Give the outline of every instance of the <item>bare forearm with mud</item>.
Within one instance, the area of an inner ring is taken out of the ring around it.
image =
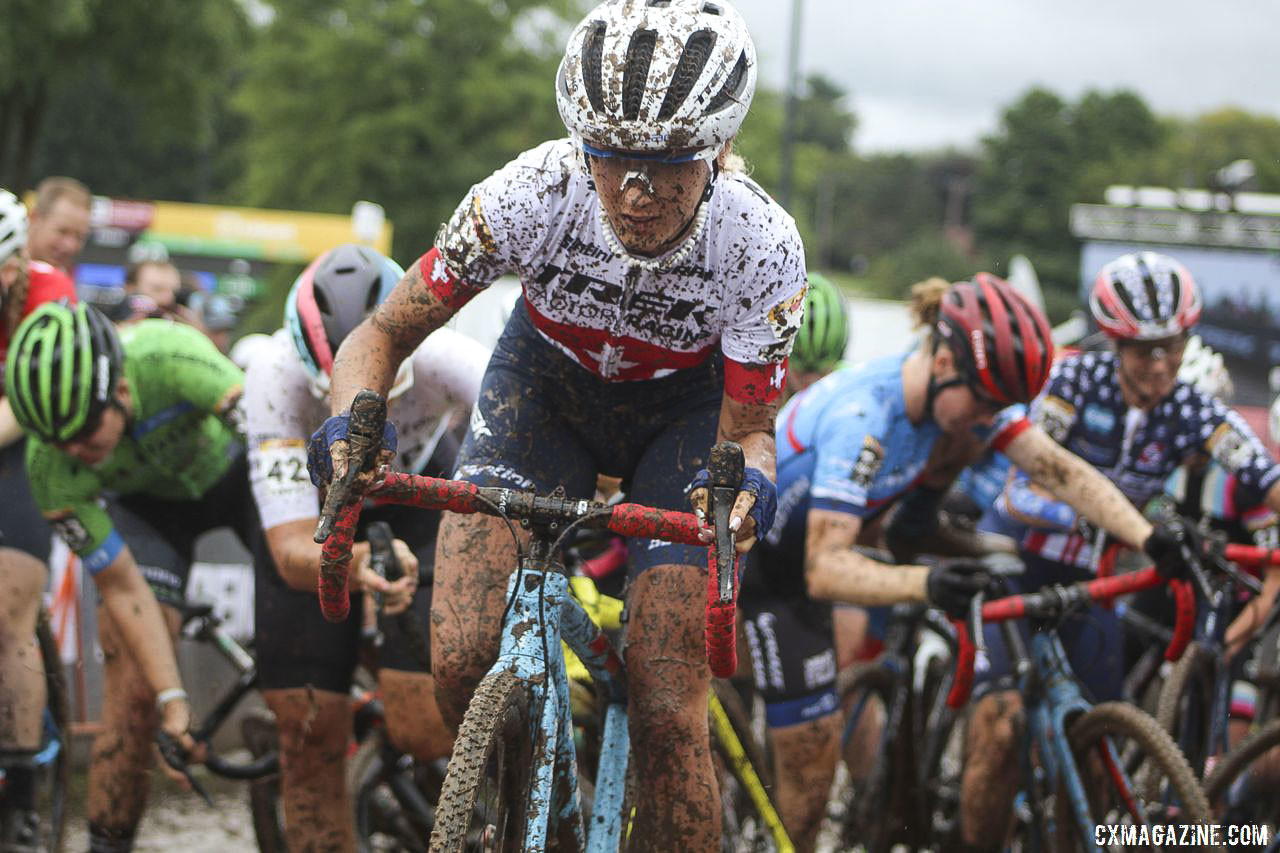
[[[167,628],[159,604],[143,579],[131,553],[126,549],[104,570],[94,577],[105,606],[111,615],[127,647],[155,693],[182,685]]]
[[[1010,459],[1027,473],[1036,484],[1047,490],[1055,497],[1067,503],[1088,520],[1135,548],[1140,548],[1150,534],[1152,527],[1127,498],[1100,472],[1056,443],[1037,427],[1025,432],[1008,445],[1006,452]]]
[[[852,550],[861,529],[861,520],[853,515],[827,510],[811,510],[807,517],[805,576],[809,595],[817,599],[871,606],[925,600],[928,568],[914,565],[892,566],[872,559]]]
[[[427,285],[415,263],[384,302],[359,326],[348,335],[335,356],[330,395],[331,414],[344,412],[360,389],[370,388],[384,395],[391,386],[400,363],[411,354],[427,335],[441,326],[452,316],[452,311],[438,300]]]

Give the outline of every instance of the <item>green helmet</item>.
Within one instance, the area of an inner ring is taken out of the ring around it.
[[[86,428],[95,425],[100,415],[114,398],[114,390],[122,369],[123,351],[114,326],[97,309],[83,303],[73,307],[63,301],[43,303],[17,329],[10,347],[5,375],[5,390],[16,418],[24,429],[51,443],[70,441]]]
[[[809,273],[804,318],[796,336],[790,358],[790,367],[801,372],[829,371],[842,359],[848,342],[848,320],[844,298],[838,287],[820,274]]]

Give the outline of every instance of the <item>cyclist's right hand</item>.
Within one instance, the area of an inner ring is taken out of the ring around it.
[[[970,604],[974,596],[985,591],[991,586],[992,578],[989,568],[979,563],[954,561],[930,568],[926,580],[926,599],[930,605],[943,611],[952,618],[963,619],[968,616]]]
[[[340,479],[346,474],[348,463],[348,435],[350,423],[350,413],[345,413],[327,418],[312,435],[308,443],[308,470],[313,484],[320,488],[326,487],[336,479]],[[381,446],[377,464],[372,470],[361,474],[361,480],[372,480],[378,468],[389,463],[397,448],[397,438],[394,425],[389,420],[384,422]],[[361,482],[366,487],[368,482]]]
[[[1194,530],[1180,520],[1156,521],[1152,531],[1141,548],[1154,562],[1157,571],[1166,579],[1185,578],[1191,573],[1189,556],[1201,553],[1202,546]]]
[[[186,763],[191,764],[203,763],[207,756],[207,746],[194,740],[190,731],[193,721],[193,714],[188,700],[181,698],[166,702],[161,710],[160,728],[173,740],[182,751]],[[185,778],[176,771],[172,771],[166,764],[163,769],[171,778],[185,784]]]
[[[382,610],[387,615],[393,616],[405,611],[411,604],[419,583],[419,561],[406,543],[399,539],[394,539],[391,544],[404,573],[403,576],[393,581],[388,580],[373,569],[371,557],[367,554],[360,562],[359,568],[351,577],[352,588],[382,594]]]

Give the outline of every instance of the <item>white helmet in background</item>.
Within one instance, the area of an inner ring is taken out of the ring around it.
[[[0,189],[0,264],[26,245],[28,230],[28,213],[24,204],[17,196],[5,189]]]
[[[242,371],[246,371],[251,363],[270,345],[271,337],[265,334],[257,333],[251,333],[240,338],[230,349],[228,356]]]
[[[696,152],[690,159],[711,159],[738,131],[752,101],[758,72],[753,42],[741,15],[726,0],[606,0],[588,13],[571,34],[556,76],[557,107],[574,140],[595,148],[642,152]]]
[[[1280,396],[1274,400],[1270,409],[1269,418],[1269,430],[1271,439],[1274,444],[1280,445]]]
[[[1234,390],[1232,380],[1221,355],[1205,345],[1198,335],[1193,335],[1188,339],[1180,368],[1178,372],[1178,379],[1203,392],[1227,402],[1231,399]]]

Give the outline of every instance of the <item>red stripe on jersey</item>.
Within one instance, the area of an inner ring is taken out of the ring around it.
[[[1007,426],[997,435],[993,439],[990,444],[993,449],[1002,453],[1010,443],[1032,425],[1031,421],[1027,418],[1023,417]]]
[[[707,360],[715,344],[709,344],[700,349],[686,352],[676,351],[628,336],[610,334],[604,330],[584,327],[556,321],[539,312],[526,297],[524,301],[532,323],[540,333],[566,351],[581,365],[602,378],[613,381],[627,381],[648,379],[674,371],[698,366]]]
[[[418,260],[419,270],[430,291],[447,307],[453,311],[457,311],[479,293],[482,288],[475,288],[453,274],[437,248],[432,248]]]
[[[744,364],[725,358],[725,391],[730,398],[738,402],[747,404],[764,405],[772,403],[778,399],[786,383],[787,361],[770,364]]]

